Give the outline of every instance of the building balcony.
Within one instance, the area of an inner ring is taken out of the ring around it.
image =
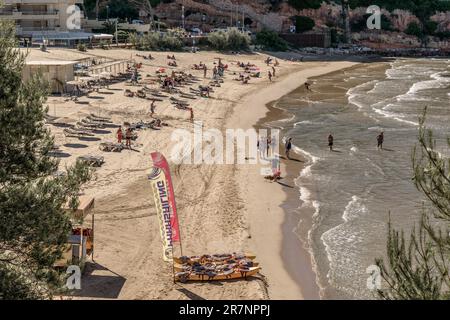
[[[23,20],[47,20],[58,19],[59,15],[58,11],[52,10],[54,11],[27,11],[23,12],[17,11],[4,11],[0,12],[0,19]]]

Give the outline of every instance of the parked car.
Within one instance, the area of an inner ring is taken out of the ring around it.
[[[197,36],[199,36],[203,34],[202,30],[198,28],[192,28],[191,31],[192,35]]]

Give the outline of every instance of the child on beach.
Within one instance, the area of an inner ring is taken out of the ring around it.
[[[122,128],[121,125],[117,131],[117,135],[118,143],[121,144],[122,142],[123,135],[122,130]]]
[[[268,75],[270,82],[272,82],[272,74],[269,70]]]

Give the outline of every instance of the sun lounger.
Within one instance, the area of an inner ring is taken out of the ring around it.
[[[104,123],[96,121],[94,121],[87,119],[82,119],[81,122],[86,126],[92,128],[104,128]]]
[[[123,144],[119,143],[104,142],[99,145],[99,149],[102,151],[107,152],[120,152],[125,148]]]
[[[111,124],[112,122],[112,121],[108,119],[95,117],[95,116],[90,115],[85,118],[93,122],[94,123],[103,123],[108,124],[106,123]]]
[[[96,156],[86,155],[85,156],[81,156],[76,159],[85,163],[90,166],[97,167],[101,167],[105,161],[104,162],[104,157],[100,156]]]
[[[185,93],[181,93],[180,96],[180,97],[194,100],[198,98],[194,95]]]
[[[58,118],[59,117],[50,116],[52,115],[45,114],[44,117],[45,121],[49,123],[54,123]]]
[[[88,134],[79,132],[69,129],[64,129],[63,132],[64,136],[66,137],[81,138],[89,136]]]
[[[98,121],[111,122],[112,122],[111,119],[112,118],[106,117],[98,116],[92,113],[91,112],[90,117],[91,117],[98,120]]]
[[[173,103],[181,104],[186,105],[188,105],[188,102],[186,101],[177,99],[173,97],[170,97],[170,101]]]

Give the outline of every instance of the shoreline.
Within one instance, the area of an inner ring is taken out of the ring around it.
[[[298,175],[305,167],[307,160],[303,155],[294,151],[290,161],[287,161],[282,154],[282,160],[286,165],[286,176],[279,184],[283,187],[286,197],[281,206],[285,214],[285,219],[282,225],[282,231],[283,237],[281,255],[284,265],[287,271],[293,279],[302,289],[303,298],[306,300],[316,300],[320,299],[320,289],[316,282],[316,275],[313,269],[311,255],[306,248],[304,243],[293,230],[297,229],[300,219],[298,216],[299,205],[298,201],[299,195],[299,191],[296,182]],[[267,105],[268,111],[266,117],[259,120],[256,127],[270,127],[269,124],[273,122],[281,121],[290,117],[290,113],[280,108],[276,107],[276,103],[271,103]],[[280,143],[279,150],[283,150],[284,144]],[[292,256],[291,252],[297,252]],[[300,263],[297,258],[301,258]]]
[[[262,177],[259,165],[249,164],[240,165],[176,164],[169,160],[177,200],[184,255],[199,255],[207,253],[236,252],[248,251],[256,254],[262,268],[262,281],[255,277],[247,281],[230,281],[215,285],[204,283],[173,284],[171,266],[162,260],[159,224],[145,173],[152,167],[150,152],[157,151],[169,156],[172,150],[174,129],[184,129],[192,134],[194,129],[188,112],[175,108],[167,99],[157,104],[156,116],[168,124],[160,130],[140,130],[138,138],[133,144],[133,150],[125,150],[120,153],[103,153],[98,149],[100,141],[115,141],[115,130],[104,130],[91,139],[82,140],[65,137],[61,127],[49,125],[62,152],[60,166],[71,165],[79,155],[91,154],[104,156],[105,164],[96,170],[95,177],[82,191],[96,199],[96,239],[95,262],[89,264],[82,279],[82,290],[77,292],[76,299],[231,299],[235,300],[258,299],[298,299],[316,297],[309,293],[308,283],[296,283],[303,278],[311,282],[312,276],[306,276],[309,259],[292,255],[290,267],[285,260],[295,248],[283,248],[284,235],[290,231],[284,227],[285,217],[283,204],[287,196],[279,184],[271,183]],[[265,77],[252,79],[248,86],[232,79],[241,69],[237,67],[237,61],[248,61],[260,67],[263,73],[269,68],[264,65],[265,54],[226,56],[217,52],[195,53],[176,53],[179,67],[170,70],[180,70],[197,75],[200,84],[208,84],[211,78],[203,76],[202,71],[192,70],[192,64],[206,60],[212,68],[212,62],[219,57],[231,67],[223,82],[210,99],[195,99],[190,103],[195,110],[195,120],[201,120],[205,129],[217,129],[223,133],[225,129],[251,129],[268,114],[267,104],[278,99],[301,86],[308,78],[336,71],[357,64],[351,61],[298,63],[282,60],[273,83]],[[146,101],[125,96],[122,91],[137,88],[121,82],[92,94],[80,97],[77,101],[67,100],[62,97],[52,97],[48,100],[49,114],[69,123],[74,123],[92,113],[109,117],[116,125],[151,120]],[[158,84],[152,81],[156,70],[166,65],[166,52],[151,52],[155,59],[150,63],[135,55],[134,60],[142,63],[143,81],[157,90]],[[53,49],[45,54],[38,50],[32,50],[28,59],[33,60],[56,58],[63,60],[87,57],[80,52]],[[88,56],[118,60],[143,52],[118,49],[114,50],[90,50]],[[300,262],[302,267],[295,279],[288,271],[297,266]],[[281,163],[282,174],[287,170],[285,163]],[[296,243],[293,238],[289,243]]]
[[[265,181],[259,173],[260,166],[248,165],[240,165],[236,175],[236,180],[240,186],[241,193],[247,196],[246,210],[250,228],[250,246],[256,254],[263,267],[262,273],[268,278],[268,290],[270,299],[290,299],[319,298],[314,291],[314,285],[304,281],[305,277],[304,272],[309,270],[310,258],[302,257],[301,268],[294,273],[294,265],[298,266],[299,261],[293,258],[289,251],[293,248],[299,248],[298,244],[291,247],[284,243],[285,233],[289,231],[289,224],[286,224],[286,215],[283,205],[288,198],[285,191],[286,187],[279,188],[279,185]],[[245,128],[256,125],[266,118],[269,110],[268,105],[300,87],[307,79],[327,74],[339,70],[349,68],[359,63],[351,62],[328,62],[321,66],[292,72],[282,78],[278,78],[276,83],[250,94],[239,104],[235,107],[232,118],[228,122],[230,128]],[[297,175],[291,177],[288,171],[286,161],[281,161],[281,171],[287,173],[282,182],[295,179]],[[270,194],[270,198],[261,198],[266,194]],[[274,257],[274,252],[278,252],[278,257]],[[286,256],[292,257],[287,261]],[[295,186],[292,190],[296,193]],[[248,188],[249,184],[253,188]]]
[[[304,295],[304,299],[323,299],[326,289],[320,286],[320,281],[317,274],[317,267],[316,262],[308,242],[309,234],[304,232],[309,232],[313,225],[313,216],[315,213],[315,208],[308,206],[304,206],[297,181],[302,170],[311,164],[309,158],[304,154],[298,151],[293,150],[294,152],[296,161],[287,161],[284,159],[286,174],[286,179],[281,180],[282,190],[286,193],[286,197],[281,205],[285,214],[285,219],[282,225],[283,240],[281,256],[287,271],[293,279],[300,287]],[[266,127],[276,127],[280,121],[287,120],[294,116],[291,112],[277,106],[278,101],[267,104],[268,111],[266,117],[259,120],[257,126]],[[365,67],[360,63],[354,65],[308,78],[308,81],[314,83],[314,81],[335,73],[349,71],[359,68]],[[306,94],[306,92],[301,86],[295,91],[299,90]],[[370,62],[382,63],[382,61],[372,61]],[[281,143],[280,150],[284,147]],[[292,254],[295,249],[296,255]]]

